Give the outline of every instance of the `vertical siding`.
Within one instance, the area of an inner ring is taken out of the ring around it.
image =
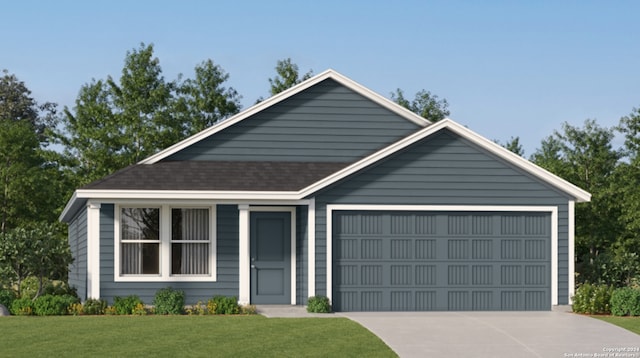
[[[551,187],[523,172],[449,131],[443,131],[416,144],[374,166],[359,173],[317,194],[316,199],[316,251],[317,269],[316,282],[318,293],[326,295],[326,204],[384,204],[407,205],[515,205],[558,206],[558,304],[568,304],[568,197]],[[454,295],[452,302],[462,303],[475,298]],[[481,219],[472,226],[477,231],[487,230]],[[423,304],[428,305],[430,296],[425,293]],[[533,294],[527,299],[533,302],[540,298]],[[476,302],[482,306],[483,297],[478,296]],[[451,221],[452,230],[457,224]]]
[[[124,296],[136,294],[147,304],[151,304],[157,290],[170,286],[175,289],[184,290],[186,297],[186,304],[193,304],[200,300],[205,301],[215,295],[238,296],[238,288],[239,270],[238,261],[239,249],[238,245],[239,239],[238,227],[239,215],[236,205],[217,205],[217,227],[216,231],[217,239],[217,282],[114,282],[114,239],[113,230],[114,206],[110,204],[106,205],[103,204],[101,210],[101,266],[100,270],[101,284],[101,297],[112,304],[114,296]]]
[[[418,129],[420,127],[332,80],[328,79],[300,93],[289,98],[166,158],[168,160],[280,161],[352,162],[384,147]]]
[[[71,252],[74,260],[69,269],[69,286],[76,288],[79,297],[83,302],[87,297],[87,213],[86,208],[82,208],[73,220],[69,223],[68,232],[68,238]]]

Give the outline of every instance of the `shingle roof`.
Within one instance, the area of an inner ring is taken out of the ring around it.
[[[152,164],[139,164],[130,166],[104,178],[86,185],[81,189],[112,190],[193,190],[216,191],[297,191],[306,187],[349,165],[351,163],[309,162],[266,162],[196,161],[169,161]]]

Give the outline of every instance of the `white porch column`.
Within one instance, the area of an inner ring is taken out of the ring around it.
[[[307,220],[308,232],[308,297],[315,296],[316,294],[315,280],[316,272],[316,263],[315,252],[316,240],[315,233],[316,235],[315,214],[315,199],[313,198],[309,200],[308,209],[308,216]]]
[[[239,213],[239,297],[238,302],[242,305],[250,304],[250,234],[249,230],[250,226],[249,205],[238,205]]]
[[[87,298],[100,298],[100,212],[101,204],[97,203],[89,202],[87,206],[87,281]]]
[[[569,298],[568,303],[570,304],[574,303],[572,298],[575,293],[575,201],[569,201],[568,204],[568,276],[568,290]]]

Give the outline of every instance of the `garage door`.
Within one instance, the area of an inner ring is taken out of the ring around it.
[[[333,306],[336,311],[418,311],[505,310],[551,310],[551,222],[549,213],[459,212],[425,212],[333,211]]]

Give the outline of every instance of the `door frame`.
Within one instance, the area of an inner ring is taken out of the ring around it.
[[[251,304],[251,281],[250,254],[251,250],[250,243],[250,212],[286,212],[290,213],[291,223],[291,243],[290,254],[291,272],[290,283],[291,295],[290,304],[295,306],[297,294],[296,275],[297,277],[296,267],[297,249],[296,244],[297,240],[296,229],[296,206],[261,206],[239,205],[239,209],[240,213],[239,218],[240,223],[239,238],[239,298],[238,300],[240,304]]]

